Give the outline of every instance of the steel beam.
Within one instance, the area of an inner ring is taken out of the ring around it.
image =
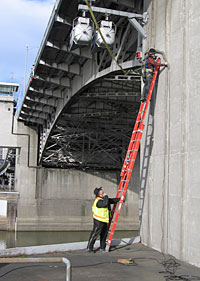
[[[84,113],[77,113],[73,114],[63,113],[64,118],[65,116],[68,117],[73,118],[88,117],[104,116],[111,116],[116,115],[121,113],[118,111],[110,111],[104,112],[106,111],[100,111],[100,112]]]
[[[87,59],[92,59],[92,57],[90,49],[86,48],[82,49],[78,48],[74,50],[72,50],[70,51],[66,44],[60,44],[58,47],[58,45],[53,43],[49,41],[47,41],[46,44],[47,47],[53,48],[58,50],[63,51],[72,55],[73,55]]]
[[[24,103],[24,105],[26,105],[33,110],[44,112],[50,114],[51,114],[54,109],[54,107],[49,106],[46,104],[36,103],[36,102],[29,99],[25,99],[27,100]]]
[[[94,6],[91,6],[91,8],[93,12],[100,13],[106,15],[113,15],[123,17],[129,18],[130,16],[131,18],[134,17],[138,19],[143,19],[143,15],[141,14],[139,14],[127,12],[116,10],[105,8],[98,7]],[[85,11],[89,11],[89,9],[87,5],[85,5],[79,4],[78,6],[78,10]]]
[[[134,18],[129,17],[128,20],[131,24],[138,32],[139,33],[140,33],[142,37],[146,38],[147,36],[146,32],[143,27],[139,24],[137,20]]]
[[[37,80],[49,83],[49,84],[53,84],[59,87],[68,88],[72,87],[70,85],[70,80],[67,78],[59,78],[61,77],[56,78],[58,77],[54,78],[48,77],[44,78],[39,76],[40,75],[36,75],[35,74],[34,79]]]
[[[80,98],[83,97],[96,97],[98,99],[100,97],[135,97],[140,96],[140,91],[130,90],[129,92],[128,90],[122,91],[109,91],[109,90],[106,92],[102,91],[96,92],[88,92],[83,94]]]
[[[67,19],[60,17],[62,16],[56,15],[55,17],[55,21],[66,25],[71,27],[72,26],[71,21],[70,23]]]
[[[52,68],[63,71],[64,72],[70,73],[71,74],[80,75],[80,66],[78,64],[74,64],[70,65],[66,63],[55,63],[57,62],[52,63],[46,62],[42,60],[40,60],[39,63],[41,65],[43,65],[47,67]]]
[[[48,119],[48,114],[44,112],[41,112],[36,110],[32,111],[34,110],[30,107],[24,104],[22,108],[21,112],[28,116],[33,117],[35,117],[46,120]]]
[[[47,89],[39,88],[29,87],[29,91],[32,92],[37,93],[35,94],[39,94],[44,97],[45,96],[49,96],[56,99],[63,99],[63,95],[61,91],[59,90],[55,90]]]
[[[32,96],[27,96],[26,99],[24,103],[28,102],[28,103],[30,102],[34,104],[41,104],[47,107],[52,110],[55,110],[57,103],[55,99],[53,98],[51,98],[39,97],[35,95],[30,95]]]
[[[29,121],[30,123],[44,125],[44,121],[45,123],[44,119],[41,119],[37,117],[37,118],[32,116],[30,117],[29,115],[22,111],[20,114],[20,119],[19,119],[20,121],[25,120],[23,121],[28,123]]]

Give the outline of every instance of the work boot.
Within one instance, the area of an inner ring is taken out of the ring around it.
[[[140,99],[141,102],[146,102],[146,98],[142,97]]]
[[[99,251],[101,252],[105,252],[105,249],[101,249],[101,247]]]
[[[88,252],[93,252],[93,250],[87,248],[85,251]]]

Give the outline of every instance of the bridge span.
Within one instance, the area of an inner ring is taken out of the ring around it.
[[[78,9],[78,1],[70,1],[58,0],[55,5],[43,39],[27,86],[26,91],[19,113],[18,120],[24,122],[25,125],[35,128],[39,136],[39,146],[38,165],[45,167],[91,169],[109,169],[120,170],[125,154],[132,128],[138,111],[141,88],[141,65],[135,57],[138,45],[138,32],[131,25],[126,17],[109,15],[109,19],[116,27],[116,36],[114,44],[111,49],[113,54],[113,58],[106,48],[98,47],[93,43],[88,46],[82,46],[78,45],[70,46],[70,35],[74,19],[83,14]],[[124,1],[95,1],[93,5],[106,9],[140,14],[143,10],[143,1],[135,0],[128,0]],[[98,22],[105,19],[106,14],[96,13],[95,17]],[[124,74],[121,68],[125,71],[129,70],[129,74]],[[85,17],[90,16],[88,11]]]

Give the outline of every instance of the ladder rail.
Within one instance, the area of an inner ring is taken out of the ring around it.
[[[129,183],[132,173],[133,168],[135,163],[134,159],[136,158],[138,151],[138,150],[135,150],[134,153],[131,158],[130,165],[128,168],[127,172],[126,179],[124,182],[124,187],[122,191],[122,194],[120,200],[118,204],[117,211],[115,215],[114,221],[112,225],[111,230],[107,243],[107,247],[111,248],[110,247],[111,243],[115,230],[117,221],[118,221],[119,215],[121,211],[122,206],[124,202],[126,193]],[[142,136],[142,132],[139,131],[138,134],[139,135],[138,139],[135,143],[135,146],[139,149],[140,141]],[[141,125],[142,127],[142,124]]]
[[[113,224],[112,221],[108,224],[108,231],[112,223],[111,230],[107,242],[106,251],[109,251],[116,226],[122,206],[124,202],[127,189],[128,189],[129,181],[131,177],[135,162],[139,149],[141,140],[143,135],[145,117],[149,106],[150,101],[154,88],[160,65],[157,65],[155,68],[150,87],[148,92],[147,99],[146,103],[141,103],[137,118],[134,126],[126,155],[122,168],[120,176],[121,178],[117,193],[116,198],[120,198],[115,216],[114,214],[117,204],[114,204],[111,213],[111,220],[114,218]],[[158,64],[160,63],[160,59],[158,59]],[[121,197],[120,196],[121,193]]]
[[[122,168],[120,176],[122,177],[124,173],[124,171],[127,166],[127,159],[131,150],[132,150],[136,137],[137,131],[140,124],[143,111],[144,105],[144,103],[141,103],[139,111],[137,117],[132,133],[131,137],[127,151],[126,155]]]
[[[120,176],[121,178],[117,193],[116,198],[119,198],[122,190],[123,188],[124,183],[125,179],[126,176],[125,171],[128,165],[127,160],[126,160],[129,156],[130,151],[133,150],[133,149],[135,142],[137,134],[138,127],[141,121],[142,113],[143,113],[144,103],[141,103],[139,111],[137,117],[131,137],[127,151],[123,166],[122,167]],[[117,203],[113,205],[111,212],[111,216],[110,221],[108,225],[108,230],[109,230],[111,223],[112,220],[114,215],[117,204]]]

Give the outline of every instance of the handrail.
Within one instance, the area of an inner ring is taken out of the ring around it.
[[[33,263],[50,262],[63,262],[66,266],[66,281],[70,281],[71,279],[71,266],[70,262],[67,258],[61,257],[42,257],[38,258],[0,258],[0,263]]]

